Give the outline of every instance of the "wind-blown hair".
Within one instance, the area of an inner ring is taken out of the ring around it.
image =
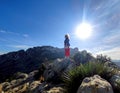
[[[70,37],[68,33],[67,35],[66,33],[65,38],[70,39]]]

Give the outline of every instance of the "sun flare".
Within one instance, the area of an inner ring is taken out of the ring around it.
[[[78,25],[75,32],[76,36],[81,39],[86,39],[90,37],[92,33],[92,26],[90,24],[86,23],[81,23],[83,24]]]

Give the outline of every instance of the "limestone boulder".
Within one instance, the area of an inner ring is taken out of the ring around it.
[[[38,88],[40,85],[41,84],[40,81],[34,81],[30,83],[27,93],[39,93],[39,89],[38,91],[39,88]]]
[[[111,84],[115,90],[116,88],[120,93],[120,76],[118,75],[113,75],[110,80]]]
[[[54,63],[49,64],[49,65],[44,72],[43,75],[45,79],[45,81],[54,81],[52,82],[56,81],[55,82],[58,81],[59,81],[60,78],[63,73],[73,68],[74,66],[75,68],[75,62],[73,60],[65,58],[66,59],[58,59],[53,62]]]
[[[16,86],[17,87],[12,87],[12,86],[9,82],[9,85],[6,81],[6,83],[2,84],[3,85],[3,89],[4,93],[25,93],[27,91],[29,84],[30,83],[26,83]],[[12,82],[13,82],[13,81],[12,80]],[[0,93],[1,93],[1,92],[0,91]]]
[[[2,88],[2,90],[5,91],[9,90],[11,86],[12,85],[8,82],[3,82],[2,84],[1,82]]]
[[[61,87],[54,87],[49,90],[45,92],[47,93],[65,93],[65,90]]]
[[[16,79],[24,79],[28,78],[28,74],[24,73],[22,73],[18,72],[15,76],[16,76]]]
[[[113,93],[113,91],[112,87],[109,82],[108,82],[104,79],[97,75],[92,76],[94,77],[87,77],[83,80],[81,85],[79,87],[77,93]]]

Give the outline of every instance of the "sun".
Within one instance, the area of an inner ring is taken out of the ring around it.
[[[83,24],[78,25],[75,32],[76,36],[81,39],[87,39],[91,36],[92,32],[92,26],[90,24],[86,23],[81,23]]]

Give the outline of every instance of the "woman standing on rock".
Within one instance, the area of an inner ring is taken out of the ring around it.
[[[67,35],[66,33],[64,42],[65,54],[65,58],[69,58],[70,54],[70,45],[69,41],[70,41],[68,33]]]

